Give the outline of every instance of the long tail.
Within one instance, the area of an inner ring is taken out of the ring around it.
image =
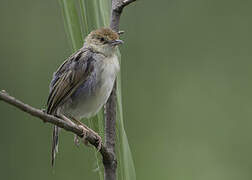
[[[52,157],[51,162],[52,166],[54,166],[55,159],[56,155],[57,152],[58,154],[58,150],[59,136],[59,132],[60,128],[56,126],[53,127],[52,142],[52,150],[51,154],[52,152],[51,156],[52,155],[51,159]]]

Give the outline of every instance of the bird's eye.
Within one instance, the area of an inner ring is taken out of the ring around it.
[[[100,39],[103,43],[105,40],[102,36]]]

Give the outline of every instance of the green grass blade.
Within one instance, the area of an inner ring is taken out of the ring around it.
[[[61,7],[63,16],[64,18],[64,23],[66,31],[67,31],[68,38],[69,40],[70,38],[73,51],[75,51],[79,49],[82,45],[83,44],[83,40],[82,36],[80,23],[77,9],[76,8],[75,1],[73,0],[59,0],[59,3]]]
[[[100,13],[101,23],[100,25],[103,27],[108,27],[110,22],[110,13],[111,1],[107,0],[100,0],[98,1],[99,5],[99,9]]]
[[[124,128],[123,117],[122,103],[121,88],[121,74],[120,72],[117,78],[117,92],[116,90],[117,98],[117,122],[116,126],[117,130],[117,142],[118,170],[118,177],[120,176],[122,180],[136,180],[136,176],[134,164],[127,136]],[[119,50],[118,51],[118,57],[121,63],[121,56]]]
[[[80,11],[81,19],[83,30],[83,36],[85,37],[87,36],[89,32],[87,20],[87,14],[86,16],[87,12],[86,7],[84,3],[84,0],[79,0],[80,7]]]

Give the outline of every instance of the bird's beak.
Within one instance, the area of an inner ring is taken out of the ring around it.
[[[119,39],[111,41],[111,45],[115,46],[118,45],[125,43],[121,40]]]

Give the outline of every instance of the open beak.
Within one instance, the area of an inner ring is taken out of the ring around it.
[[[119,39],[111,41],[111,45],[115,46],[118,45],[125,43],[121,40]]]

